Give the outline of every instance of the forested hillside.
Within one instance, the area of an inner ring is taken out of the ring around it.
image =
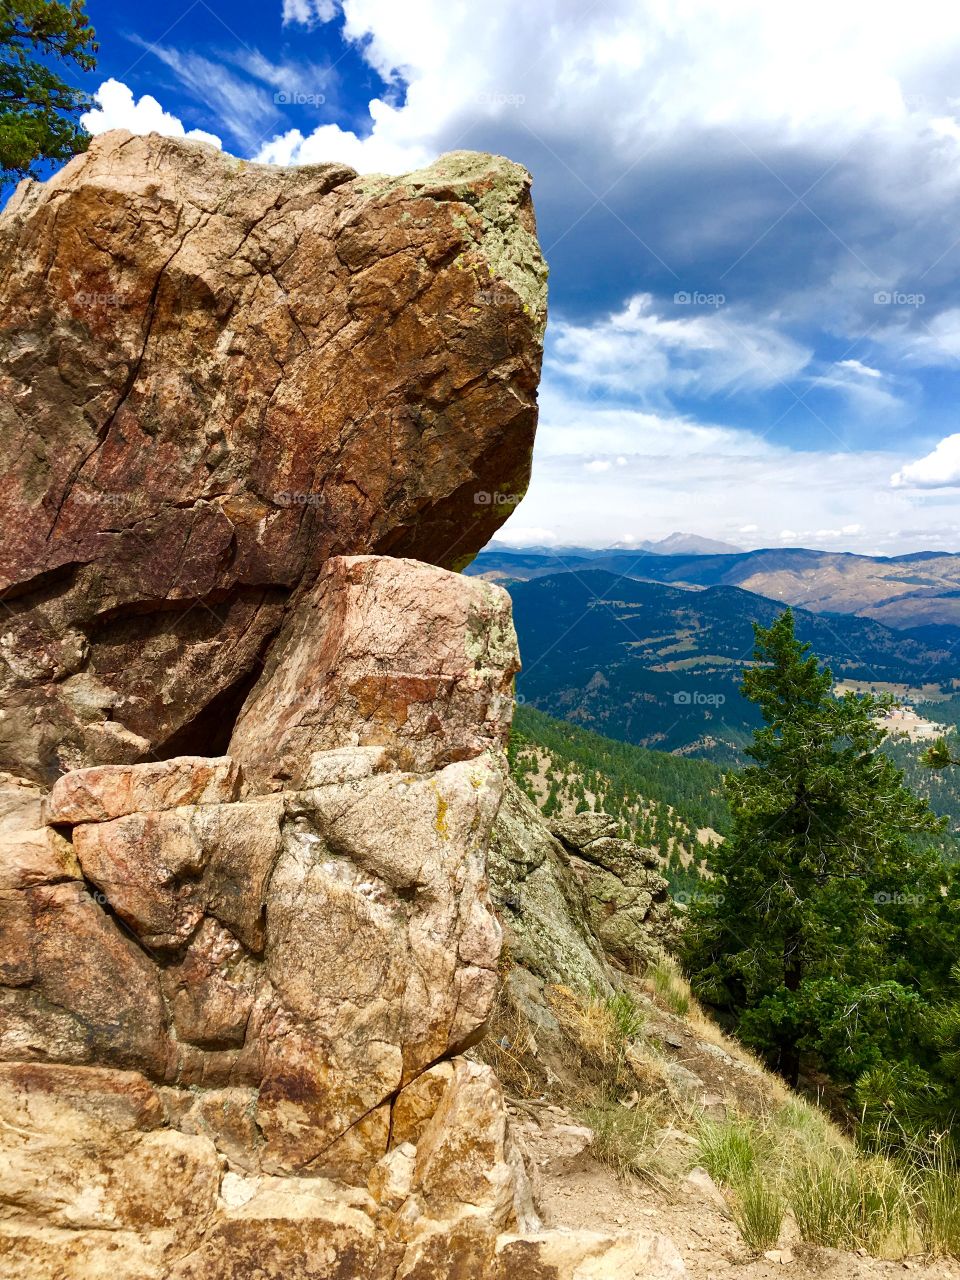
[[[693,590],[621,578],[594,570],[576,574],[564,573],[512,585],[511,592],[524,666],[517,689],[537,707],[599,733],[647,747],[706,756],[725,765],[734,762],[760,721],[756,708],[740,696],[740,683],[753,651],[753,622],[769,626],[782,610],[781,604],[737,588],[724,586]],[[866,619],[850,616],[823,616],[797,608],[795,612],[797,634],[830,666],[836,680],[883,686],[901,692],[924,689],[930,697],[949,691],[956,676],[956,661],[947,649],[929,645]]]
[[[621,835],[657,852],[675,898],[693,894],[703,875],[705,852],[728,829],[729,817],[722,787],[723,771],[713,763],[646,749],[609,739],[521,704],[515,714],[509,752],[512,776],[547,816],[572,814],[585,809],[610,813],[621,821]]]

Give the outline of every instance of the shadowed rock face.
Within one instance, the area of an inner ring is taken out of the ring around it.
[[[377,552],[459,568],[489,539],[524,491],[529,471],[545,310],[545,268],[537,246],[527,172],[502,158],[457,152],[406,178],[360,178],[340,164],[286,170],[244,163],[198,143],[118,132],[104,135],[47,184],[22,184],[0,220],[0,444],[6,472],[0,483],[0,587],[6,603],[0,665],[0,767],[47,780],[68,768],[224,750],[232,722],[290,601],[331,555]]]

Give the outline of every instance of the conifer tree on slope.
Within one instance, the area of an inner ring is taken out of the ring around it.
[[[903,785],[903,775],[879,749],[885,735],[875,719],[893,700],[871,696],[834,696],[832,674],[796,639],[789,609],[767,629],[756,626],[755,664],[744,675],[743,694],[759,706],[765,721],[747,752],[753,763],[725,780],[734,825],[729,839],[710,853],[711,893],[697,900],[690,914],[685,960],[696,994],[731,1015],[740,1038],[764,1052],[789,1083],[796,1084],[803,1054],[809,1053],[836,1078],[850,1080],[903,1050],[903,1031],[917,1022],[922,994],[897,956],[925,913],[937,914],[943,897],[944,864],[916,835],[941,830],[940,820]]]

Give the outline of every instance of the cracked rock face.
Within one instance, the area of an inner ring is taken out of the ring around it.
[[[426,1068],[469,1044],[483,1025],[494,997],[501,934],[486,897],[485,848],[504,784],[498,761],[488,754],[424,776],[391,772],[345,780],[305,791],[139,812],[100,822],[81,822],[70,829],[71,862],[53,860],[45,880],[38,877],[34,832],[23,833],[30,884],[4,893],[0,1051],[5,1058],[133,1069],[174,1090],[243,1088],[257,1135],[247,1161],[271,1172],[303,1171],[346,1177],[363,1176],[388,1148],[392,1105]],[[128,774],[144,796],[146,765],[97,771]],[[17,867],[18,845],[9,841],[8,866]]]
[[[196,142],[115,132],[101,136],[48,183],[23,183],[0,219],[0,445],[7,470],[0,484],[0,588],[7,605],[0,645],[0,767],[44,781],[76,767],[218,751],[291,600],[333,554],[385,553],[455,568],[468,561],[512,510],[528,480],[545,309],[545,268],[537,246],[527,172],[500,157],[456,152],[405,178],[360,178],[340,164],[287,169],[245,163]]]

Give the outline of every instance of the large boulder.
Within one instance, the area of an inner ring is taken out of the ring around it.
[[[22,183],[0,218],[0,437],[5,470],[0,483],[0,589],[7,609],[0,653],[0,767],[43,780],[75,767],[221,752],[260,662],[301,583],[310,583],[330,555],[382,552],[456,568],[469,561],[522,496],[529,474],[545,308],[545,267],[538,248],[526,170],[497,156],[458,152],[403,178],[363,177],[337,163],[284,170],[240,161],[200,142],[106,133],[46,184]]]

